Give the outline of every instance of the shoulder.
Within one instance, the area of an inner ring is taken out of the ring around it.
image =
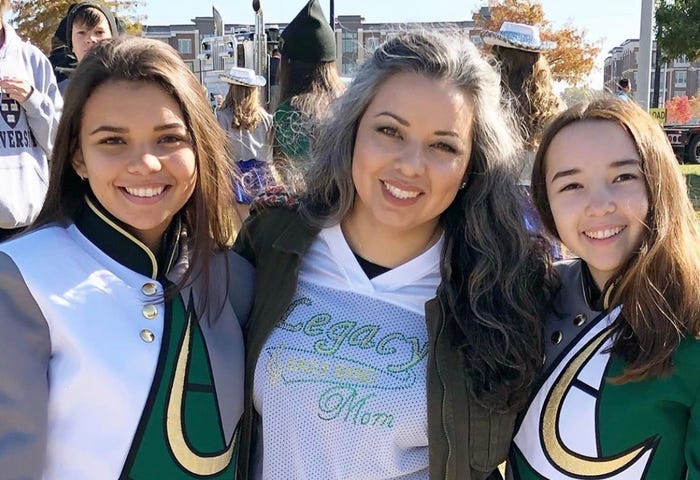
[[[269,194],[269,191],[275,192],[275,188],[270,188],[267,195],[262,195],[256,199],[251,207],[251,214],[246,220],[236,240],[234,250],[250,261],[257,267],[257,259],[276,245],[286,250],[302,252],[314,236],[318,233],[318,229],[309,225],[298,211],[298,203],[297,198],[281,190],[274,194]]]
[[[232,118],[232,112],[230,108],[226,108],[224,109],[218,109],[215,111],[218,122],[223,125],[230,126]]]
[[[41,65],[52,70],[50,62],[47,56],[37,47],[31,43],[21,40],[14,30],[9,31],[9,26],[7,33],[9,37],[8,43],[10,43],[15,53],[19,55],[32,64],[36,66]]]
[[[267,129],[271,128],[273,123],[273,115],[264,110],[261,110],[260,118]]]
[[[300,114],[300,112],[289,103],[286,102],[279,105],[275,111],[273,115],[276,122],[283,120],[287,120]]]

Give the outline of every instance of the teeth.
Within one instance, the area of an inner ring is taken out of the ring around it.
[[[588,237],[594,239],[606,239],[618,234],[623,231],[625,227],[617,227],[617,228],[598,231],[588,231],[583,233]]]
[[[140,187],[136,188],[132,187],[125,187],[125,190],[131,195],[139,197],[148,198],[153,197],[159,195],[163,192],[164,188],[163,186],[159,187],[152,187],[144,188]]]
[[[407,199],[416,198],[419,194],[419,192],[411,191],[406,191],[398,188],[385,182],[383,182],[385,186],[391,195],[399,199]]]

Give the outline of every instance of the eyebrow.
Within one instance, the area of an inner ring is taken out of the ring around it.
[[[397,122],[406,127],[410,126],[410,123],[406,120],[397,115],[386,111],[384,111],[377,114],[375,118],[382,116],[388,116],[396,120]],[[447,136],[459,138],[459,134],[453,131],[438,130],[433,133],[439,136]]]
[[[626,159],[613,162],[609,165],[609,168],[618,168],[623,167],[629,165],[639,165],[641,162],[637,159]],[[558,172],[552,177],[551,182],[563,177],[574,175],[582,171],[579,169],[570,169]]]
[[[102,132],[118,133],[123,134],[128,133],[128,128],[123,127],[119,127],[107,125],[103,125],[98,127],[89,134],[92,135]],[[178,122],[171,123],[157,126],[153,130],[157,132],[176,128],[180,128],[184,129],[185,127],[182,123]]]

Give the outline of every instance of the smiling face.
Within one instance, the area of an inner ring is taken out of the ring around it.
[[[79,63],[93,46],[99,41],[112,38],[112,34],[109,22],[105,15],[96,8],[90,8],[92,14],[96,15],[100,20],[92,27],[78,20],[74,21],[72,26],[71,37],[72,49]]]
[[[120,81],[103,84],[95,90],[86,102],[80,129],[80,148],[74,156],[73,165],[77,173],[88,180],[92,191],[103,207],[126,225],[134,235],[156,252],[163,234],[173,218],[186,203],[194,191],[197,177],[195,155],[183,115],[176,101],[159,86],[149,83]]]
[[[353,154],[352,175],[356,193],[355,201],[346,223],[368,232],[381,231],[403,236],[408,233],[418,238],[432,238],[441,215],[453,201],[465,176],[471,152],[473,105],[470,97],[453,85],[418,74],[400,73],[391,77],[381,85],[359,123]]]
[[[632,139],[622,127],[612,120],[578,121],[565,127],[553,138],[545,156],[547,196],[558,234],[565,245],[587,263],[597,285],[602,288],[608,280],[614,276],[639,246],[646,232],[645,221],[649,208],[649,203],[645,178],[641,169],[641,160]]]

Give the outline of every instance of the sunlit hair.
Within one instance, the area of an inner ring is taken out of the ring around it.
[[[330,104],[343,92],[345,87],[339,75],[336,62],[308,62],[290,59],[283,55],[280,62],[279,79],[280,92],[278,105],[286,103],[299,113],[294,119],[294,129],[298,135],[308,136],[311,143],[317,136],[318,126],[327,115]],[[275,156],[278,161],[285,161],[284,155],[279,149],[280,145],[275,145]]]
[[[544,128],[551,119],[563,109],[564,105],[553,89],[553,81],[549,64],[544,56],[537,52],[530,52],[517,49],[495,46],[491,52],[497,62],[501,72],[501,79],[503,87],[508,94],[507,99],[514,104],[528,148],[537,148],[539,138]]]
[[[264,110],[260,102],[260,97],[259,88],[235,84],[230,84],[227,94],[221,106],[222,110],[230,109],[232,113],[232,121],[231,128],[243,130],[253,131],[262,120]]]
[[[627,133],[634,144],[641,160],[641,170],[645,180],[649,204],[645,233],[639,248],[621,269],[617,277],[610,281],[615,282],[613,303],[622,305],[622,313],[615,325],[616,337],[612,351],[627,360],[627,368],[618,381],[631,381],[669,373],[672,368],[672,356],[683,336],[697,336],[700,332],[700,264],[698,221],[688,196],[685,182],[663,130],[655,120],[634,103],[611,97],[606,97],[575,105],[556,118],[544,133],[535,161],[532,178],[533,198],[546,228],[554,235],[558,237],[546,191],[547,153],[553,140],[562,129],[582,121],[609,121],[620,125]]]
[[[194,267],[207,269],[209,255],[217,248],[225,248],[233,237],[233,228],[229,219],[233,218],[231,174],[226,157],[226,137],[211,111],[204,89],[173,48],[161,41],[135,37],[125,37],[101,42],[93,47],[76,69],[66,91],[64,107],[51,156],[49,185],[45,203],[32,229],[51,222],[61,222],[73,219],[84,204],[84,196],[89,192],[89,183],[81,180],[72,166],[72,160],[80,148],[81,121],[86,103],[94,92],[103,85],[122,81],[157,85],[173,98],[181,109],[196,158],[197,181],[192,196],[182,209],[182,215],[192,247],[187,278]]]
[[[520,150],[512,115],[501,106],[500,77],[466,37],[457,32],[448,35],[422,31],[398,33],[379,47],[360,69],[346,92],[339,98],[321,132],[307,182],[308,191],[300,210],[311,223],[320,226],[338,224],[352,209],[355,196],[352,174],[353,152],[358,124],[380,87],[392,76],[401,73],[415,73],[439,81],[450,82],[470,97],[474,105],[472,150],[465,180],[467,187],[459,190],[454,201],[441,216],[446,241],[441,263],[442,285],[438,291],[439,300],[447,314],[447,330],[464,357],[464,367],[469,373],[471,393],[483,404],[497,410],[517,409],[524,405],[542,361],[541,322],[548,297],[548,270],[541,244],[529,237],[524,228],[519,195],[516,185],[515,162]]]
[[[338,73],[336,61],[315,63],[290,59],[282,55],[280,65],[279,81],[280,89],[279,104],[287,102],[306,117],[313,119],[321,118],[326,114],[329,105],[344,89],[344,85]]]

